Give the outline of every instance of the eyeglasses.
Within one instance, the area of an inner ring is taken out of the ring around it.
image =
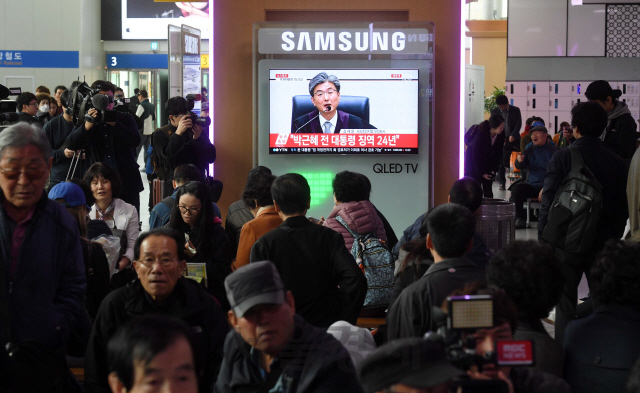
[[[315,97],[320,98],[324,96],[325,94],[327,97],[331,97],[336,91],[337,90],[330,89],[325,92],[320,90],[314,93]]]
[[[28,106],[36,106],[37,108],[38,104],[39,103],[35,102],[33,103],[29,103]]]
[[[183,213],[188,213],[189,215],[196,214],[202,209],[193,207],[192,208],[188,208],[185,206],[178,206],[182,214]]]
[[[156,262],[161,266],[166,268],[178,260],[175,257],[173,258],[166,257],[156,258],[146,257],[148,258],[141,259],[138,261],[147,267],[152,267]]]
[[[15,180],[19,178],[22,173],[30,180],[37,180],[43,177],[46,171],[40,168],[36,169],[31,168],[19,170],[18,168],[0,168],[0,172],[8,179]]]

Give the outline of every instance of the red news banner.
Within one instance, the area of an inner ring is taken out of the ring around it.
[[[418,134],[343,134],[270,134],[270,147],[288,147],[295,148],[300,147],[323,148],[342,148],[346,147],[377,148],[416,148],[418,145]]]

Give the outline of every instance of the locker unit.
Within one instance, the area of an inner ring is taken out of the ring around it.
[[[564,121],[570,121],[571,117],[570,113],[573,106],[586,100],[585,93],[587,86],[593,81],[507,81],[505,86],[506,94],[511,104],[520,108],[522,115],[523,127],[527,118],[534,116],[541,117],[544,121],[549,132],[552,136],[559,131],[559,124]],[[640,132],[640,81],[611,81],[610,83],[613,89],[620,89],[623,94],[619,99],[627,104],[632,115],[638,124],[638,128]]]
[[[549,97],[572,97],[572,86],[571,82],[549,82]]]

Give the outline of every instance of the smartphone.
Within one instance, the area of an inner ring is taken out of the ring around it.
[[[308,220],[315,224],[319,224],[322,222],[319,219],[315,218],[310,216],[309,218],[308,216]]]

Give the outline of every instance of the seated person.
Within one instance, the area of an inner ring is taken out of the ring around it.
[[[523,152],[526,145],[527,144],[531,141],[529,136],[528,143],[527,141],[526,144],[523,138],[530,135],[529,134],[530,129],[532,126],[532,124],[535,119],[535,117],[531,117],[527,119],[525,123],[525,127],[523,131],[520,135],[521,139],[520,140],[520,151]]]
[[[374,206],[368,199],[368,186],[361,174],[348,171],[342,171],[336,175],[332,182],[335,205],[327,219],[323,221],[323,225],[332,229],[343,236],[347,250],[357,258],[356,253],[363,249],[360,243],[356,243],[359,248],[354,249],[355,236],[364,236],[371,234],[383,244],[387,244],[387,238],[384,226]],[[375,268],[368,271],[362,258],[358,264],[361,269],[366,272],[369,287],[362,312],[359,317],[384,317],[384,313],[388,306],[391,297],[393,286],[393,273],[392,256],[387,253],[388,265],[386,261],[377,264]]]
[[[396,262],[396,283],[392,303],[402,290],[422,276],[434,260],[426,247],[426,236],[428,232],[425,213],[416,219],[414,223],[404,231],[403,235],[398,244],[392,251],[398,258]],[[480,183],[469,177],[465,177],[454,182],[450,190],[448,199],[449,203],[456,203],[466,207],[475,215],[482,203],[482,189]],[[485,271],[490,253],[482,236],[476,231],[473,236],[473,247],[465,256]],[[411,270],[406,268],[412,266]],[[417,261],[417,266],[413,263]]]
[[[491,359],[491,353],[495,351],[496,341],[513,340],[518,321],[517,308],[511,299],[501,290],[492,287],[486,288],[475,283],[467,286],[462,290],[455,291],[450,296],[477,295],[490,295],[493,299],[494,326],[491,328],[479,329],[474,332],[462,332],[461,336],[462,342],[467,342],[468,335],[472,334],[475,340],[475,348],[463,348],[475,350],[478,356],[487,359]],[[472,379],[485,380],[500,380],[506,382],[509,393],[544,393],[548,392],[561,393],[568,393],[572,391],[569,386],[564,380],[549,373],[530,367],[514,367],[497,365],[494,360],[485,360],[481,371],[470,369],[467,373]],[[442,308],[446,312],[448,308],[448,301],[444,301]]]
[[[526,133],[527,134],[523,133],[524,134],[521,138],[520,143],[520,151],[523,153],[527,145],[532,142],[531,132],[531,128],[541,126],[545,126],[545,123],[543,119],[538,117],[533,117],[529,119],[528,118],[527,122],[531,121],[529,128],[528,128]]]
[[[277,229],[270,231],[257,240],[252,249],[250,257],[251,262],[269,260],[274,263],[286,286],[290,289],[297,300],[296,312],[314,326],[326,328],[338,320],[343,320],[355,325],[363,305],[367,290],[367,282],[363,273],[358,267],[353,256],[346,248],[343,237],[331,229],[310,222],[305,216],[311,200],[311,194],[308,182],[301,174],[290,173],[278,177],[274,182],[271,189],[275,209],[284,221]]]
[[[358,375],[365,393],[404,392],[419,393],[426,392],[443,393],[451,391],[451,381],[455,378],[462,376],[464,372],[450,364],[447,358],[443,343],[435,340],[427,340],[420,338],[405,338],[390,342],[382,346],[374,353],[366,358],[358,367]]]
[[[234,329],[227,334],[224,346],[224,358],[214,392],[221,393],[244,391],[251,392],[352,392],[357,393],[362,391],[355,374],[349,353],[340,343],[323,329],[314,327],[297,314],[293,293],[287,290],[275,266],[270,261],[259,261],[239,268],[225,280],[225,287],[232,307],[228,314],[229,322]]]
[[[250,209],[242,199],[232,203],[229,207],[224,226],[230,241],[232,249],[232,257],[235,258],[237,251],[238,243],[243,225],[255,218]],[[258,166],[249,171],[249,176],[256,172],[264,172],[269,175],[273,174],[269,168],[262,166]]]
[[[118,263],[118,269],[122,270],[131,264],[134,254],[134,246],[140,230],[138,218],[138,214],[134,206],[127,203],[120,199],[122,184],[118,173],[106,164],[98,162],[92,165],[85,174],[83,180],[90,185],[95,201],[89,213],[90,220],[102,220],[106,222],[111,230],[124,230],[126,237],[126,249]]]
[[[317,109],[294,120],[291,129],[291,133],[323,133],[327,134],[338,133],[343,129],[376,129],[375,127],[365,122],[357,116],[341,111],[337,110],[340,100],[340,81],[336,76],[321,72],[311,79],[309,85],[309,92],[311,96],[311,101]]]
[[[450,203],[438,206],[429,212],[426,219],[428,231],[426,243],[434,259],[434,263],[419,280],[407,287],[390,307],[387,317],[388,333],[388,340],[404,337],[420,337],[435,327],[431,312],[431,306],[439,307],[448,295],[455,290],[463,287],[467,283],[477,281],[484,281],[484,271],[463,255],[471,249],[476,225],[475,217],[465,206]]]
[[[260,237],[271,230],[276,228],[281,225],[283,221],[275,210],[273,203],[273,198],[271,192],[271,186],[276,177],[265,172],[257,171],[249,174],[242,196],[245,203],[250,209],[255,218],[243,225],[240,235],[236,259],[232,266],[233,270],[250,263],[250,258],[251,248]]]
[[[63,205],[76,221],[78,226],[80,237],[87,281],[85,295],[85,305],[90,318],[93,322],[95,318],[99,307],[104,298],[109,294],[110,290],[111,269],[105,253],[100,244],[93,242],[87,238],[87,207],[85,196],[81,187],[71,182],[62,182],[54,186],[48,193],[49,198]]]
[[[517,240],[510,243],[496,254],[491,260],[487,272],[487,284],[503,289],[516,305],[518,310],[518,326],[514,333],[514,340],[532,340],[534,344],[535,364],[536,369],[550,373],[559,377],[563,376],[563,367],[564,353],[560,344],[551,337],[542,324],[541,319],[546,318],[558,302],[561,293],[564,285],[564,277],[558,261],[551,247],[533,240],[525,241]]]
[[[526,214],[523,204],[529,198],[538,198],[543,186],[546,174],[547,166],[553,155],[558,149],[555,145],[547,142],[547,129],[543,126],[537,126],[531,128],[530,132],[532,140],[525,149],[524,153],[519,153],[514,166],[519,169],[528,169],[527,179],[516,182],[509,187],[515,207],[516,216],[515,225],[515,229],[524,229],[526,226]]]
[[[150,314],[160,314],[178,319],[190,326],[193,331],[196,352],[195,357],[200,360],[204,370],[198,375],[200,392],[211,392],[221,362],[224,338],[229,328],[224,314],[219,304],[196,282],[181,275],[186,266],[182,236],[173,230],[166,228],[157,228],[143,234],[136,240],[134,266],[139,278],[126,286],[118,289],[109,294],[100,307],[93,327],[85,360],[85,381],[88,392],[109,392],[109,367],[107,361],[107,344],[122,325],[137,317]]]
[[[120,328],[108,344],[109,384],[112,393],[155,391],[158,386],[168,386],[169,390],[162,390],[171,393],[198,393],[198,373],[202,368],[202,364],[198,364],[195,354],[197,348],[193,338],[194,333],[189,326],[178,320],[166,317],[153,315],[147,315],[134,320]]]
[[[172,208],[170,221],[168,227],[179,232],[183,240],[181,244],[186,255],[186,262],[205,263],[207,272],[208,290],[221,304],[225,311],[230,308],[224,290],[224,279],[230,272],[231,259],[229,242],[226,233],[221,225],[221,220],[213,215],[212,203],[206,186],[200,182],[189,182],[179,188],[176,197],[176,202]]]
[[[637,336],[640,329],[640,262],[640,246],[636,243],[624,243],[618,240],[610,240],[597,258],[591,271],[591,279],[594,301],[597,307],[592,315],[570,322],[567,326],[563,345],[566,352],[565,369],[565,378],[574,392],[622,392],[632,367],[640,355],[640,341]]]
[[[562,149],[571,145],[576,139],[573,133],[573,129],[568,122],[562,122],[560,127],[562,132],[556,135],[560,135],[560,136],[556,144],[558,149]],[[555,135],[554,137],[555,140]]]
[[[354,237],[349,232],[336,218],[339,216],[352,231],[361,234],[365,234],[373,232],[383,243],[387,241],[384,226],[371,202],[365,196],[367,187],[359,173],[347,171],[342,171],[336,175],[332,182],[334,200],[335,206],[323,224],[339,233],[343,236],[347,250],[351,252],[354,241]]]
[[[397,237],[390,224],[386,218],[381,211],[377,209],[374,204],[374,208],[378,216],[382,222],[384,226],[385,233],[387,237],[387,244],[389,249],[393,249],[398,241]],[[365,183],[366,187],[364,195],[364,200],[370,201],[371,192],[372,190],[371,183],[369,179],[366,175],[362,174],[357,174],[362,177],[362,178]]]
[[[176,196],[178,191],[177,188],[191,181],[197,181],[201,182],[203,179],[201,172],[192,164],[184,164],[179,166],[174,170],[173,179],[173,193],[154,206],[150,214],[149,221],[150,229],[165,226],[169,223],[171,211],[175,203]],[[217,205],[213,201],[212,203],[215,217],[221,218],[221,213]]]

